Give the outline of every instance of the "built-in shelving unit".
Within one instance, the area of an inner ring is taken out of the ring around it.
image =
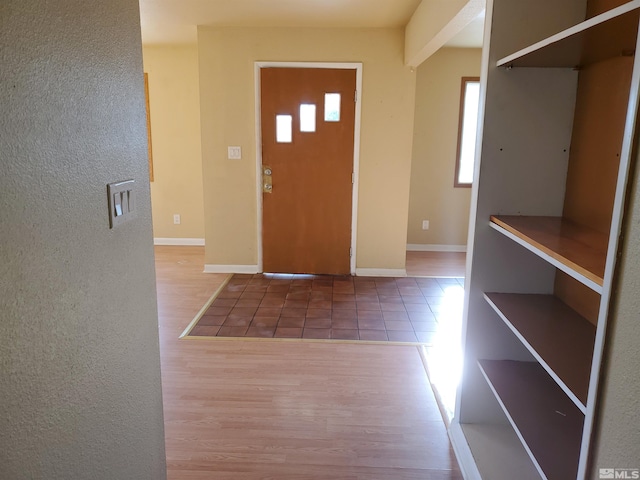
[[[572,403],[558,386],[537,362],[522,362],[503,360],[484,360],[479,362],[480,368],[502,408],[542,476],[550,480],[564,480],[576,477],[584,417],[581,411]]]
[[[513,332],[584,414],[585,413],[596,329],[590,322],[552,295],[487,293],[485,299]]]
[[[631,165],[640,87],[640,65],[635,56],[640,20],[640,0],[488,0],[481,94],[480,150],[472,205],[470,267],[464,317],[464,371],[450,432],[453,445],[467,479],[507,480],[522,478],[558,480],[583,480],[591,477],[589,457],[596,414],[600,372],[623,219],[624,201]]]

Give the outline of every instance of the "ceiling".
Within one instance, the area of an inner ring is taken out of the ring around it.
[[[404,27],[415,11],[421,0],[140,0],[142,39],[144,44],[180,44],[197,43],[197,25],[224,26],[319,27]],[[475,21],[445,45],[453,47],[482,47],[483,16]]]
[[[421,0],[140,0],[140,6],[143,44],[195,43],[197,39],[196,25],[223,26],[319,27],[404,27],[415,11]]]

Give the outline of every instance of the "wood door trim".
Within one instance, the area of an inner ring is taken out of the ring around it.
[[[263,247],[262,243],[263,223],[263,202],[261,181],[262,177],[262,147],[261,96],[261,88],[260,73],[262,68],[307,68],[330,69],[344,69],[356,71],[356,79],[357,101],[355,111],[354,138],[353,177],[352,202],[351,247],[350,270],[352,275],[356,275],[356,260],[358,199],[361,123],[363,63],[357,62],[338,62],[334,63],[320,62],[274,62],[256,61],[254,65],[255,107],[256,157],[256,186],[257,208],[257,245],[258,271],[263,272]]]

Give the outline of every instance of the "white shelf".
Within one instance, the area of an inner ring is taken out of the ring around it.
[[[596,329],[590,322],[552,295],[486,293],[485,298],[490,305],[569,397],[582,412],[586,414],[586,406]]]
[[[503,425],[489,424],[461,424],[461,428],[474,458],[477,459],[476,466],[483,479],[500,480],[540,480],[541,477],[528,455],[522,446],[519,439],[511,426],[507,424]]]
[[[576,67],[623,55],[631,55],[635,50],[639,16],[640,0],[635,0],[610,10],[554,35],[499,60],[496,66],[531,67]]]
[[[561,217],[515,216],[496,215],[491,217],[491,227],[518,243],[598,293],[602,293],[603,280],[605,267],[608,239],[606,235],[589,228],[577,224]]]
[[[480,369],[526,450],[543,478],[550,480],[566,480],[577,477],[584,417],[582,413],[537,362],[522,362],[506,360],[478,360]]]

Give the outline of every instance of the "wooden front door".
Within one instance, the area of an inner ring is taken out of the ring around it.
[[[261,104],[263,185],[271,183],[271,187],[263,188],[263,272],[330,274],[350,274],[351,236],[356,79],[356,70],[300,68],[261,68]]]

